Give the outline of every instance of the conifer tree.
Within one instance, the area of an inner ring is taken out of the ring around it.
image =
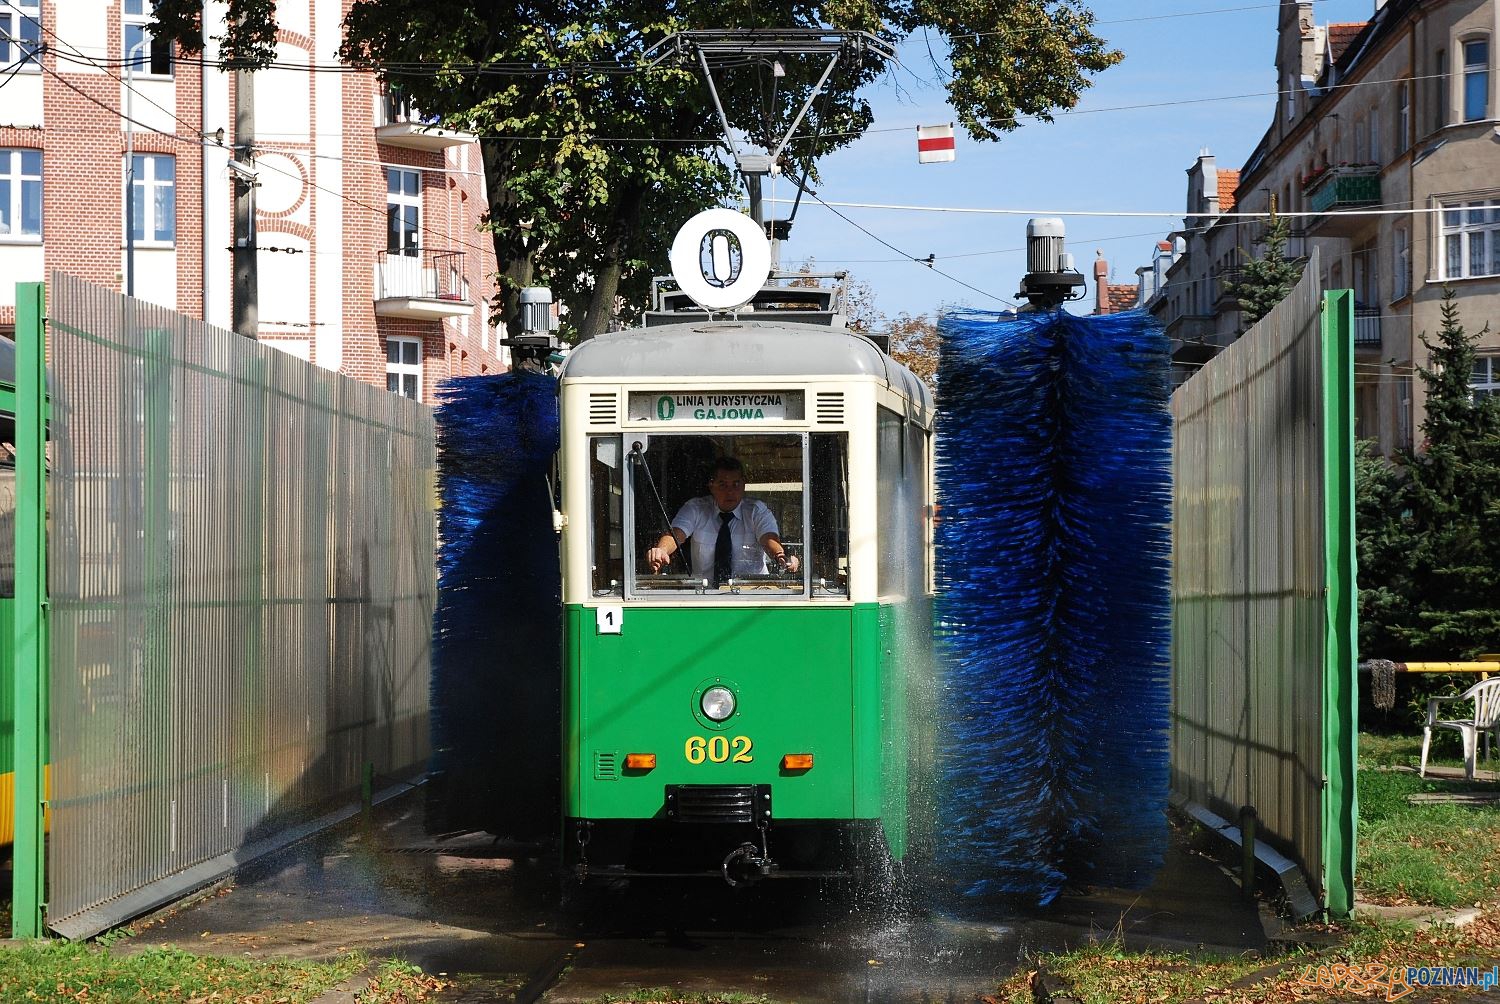
[[[1358,440],[1355,445],[1355,504],[1359,615],[1359,658],[1401,660],[1407,656],[1405,644],[1397,632],[1415,623],[1414,595],[1409,557],[1412,551],[1414,527],[1408,505],[1409,482],[1403,469],[1378,453],[1371,440]]]
[[[1287,259],[1284,252],[1290,234],[1285,218],[1274,217],[1274,208],[1265,236],[1267,247],[1263,256],[1246,260],[1242,268],[1242,279],[1224,284],[1227,294],[1235,298],[1246,317],[1247,326],[1260,320],[1285,298],[1301,277],[1302,264]]]
[[[1412,537],[1409,590],[1415,616],[1409,623],[1392,625],[1392,633],[1407,646],[1407,658],[1449,659],[1470,658],[1480,653],[1500,651],[1500,399],[1474,395],[1470,383],[1476,357],[1474,345],[1489,327],[1471,336],[1461,324],[1452,288],[1444,292],[1441,310],[1442,324],[1433,341],[1424,333],[1419,340],[1429,353],[1427,365],[1416,368],[1426,390],[1426,414],[1421,426],[1424,443],[1405,460],[1410,476],[1408,504],[1416,534]]]

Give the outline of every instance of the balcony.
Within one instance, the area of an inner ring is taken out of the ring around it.
[[[1366,348],[1371,347],[1379,349],[1382,343],[1381,314],[1379,308],[1355,308],[1354,345],[1358,348]]]
[[[412,103],[410,97],[389,89],[381,95],[376,130],[376,142],[393,146],[431,152],[476,141],[475,135],[443,129],[438,126],[436,118],[424,115]]]
[[[464,278],[464,253],[423,249],[379,252],[376,274],[375,315],[382,317],[394,317],[421,320],[440,320],[469,314],[474,308],[467,282]]]
[[[1213,357],[1234,337],[1232,333],[1221,336],[1216,329],[1218,318],[1211,314],[1183,314],[1166,324],[1165,332],[1171,342],[1172,360],[1179,363],[1202,363]]]
[[[1381,203],[1381,184],[1378,165],[1329,168],[1304,188],[1308,211],[1321,214],[1309,219],[1308,232],[1320,237],[1348,237],[1375,226],[1374,219],[1351,211]]]

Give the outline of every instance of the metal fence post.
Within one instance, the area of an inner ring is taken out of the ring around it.
[[[45,288],[43,283],[17,283],[16,323],[16,472],[14,664],[14,831],[12,911],[12,937],[31,938],[42,937],[45,896],[43,736],[47,727],[46,684],[48,661],[47,614],[45,445],[46,441]]]
[[[1326,292],[1322,306],[1324,434],[1326,622],[1323,685],[1323,854],[1325,907],[1331,915],[1342,916],[1353,910],[1357,809],[1357,689],[1356,566],[1353,449],[1353,354],[1354,298],[1351,289]]]

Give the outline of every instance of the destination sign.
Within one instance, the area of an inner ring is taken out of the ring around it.
[[[632,392],[629,396],[628,417],[633,421],[675,424],[722,423],[800,420],[804,417],[803,391],[659,391],[655,392]]]

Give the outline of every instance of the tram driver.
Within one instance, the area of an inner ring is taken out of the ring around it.
[[[663,533],[657,544],[646,552],[646,563],[654,574],[667,566],[684,541],[692,540],[692,577],[706,579],[715,587],[732,577],[767,573],[768,556],[785,572],[794,573],[800,568],[798,558],[788,553],[782,545],[776,520],[765,502],[744,497],[746,485],[743,465],[737,458],[725,456],[716,460],[708,482],[708,495],[693,498],[684,504],[672,520],[669,533]]]

